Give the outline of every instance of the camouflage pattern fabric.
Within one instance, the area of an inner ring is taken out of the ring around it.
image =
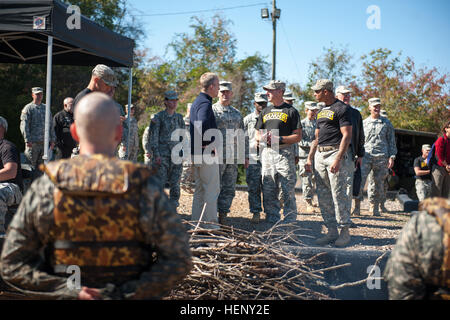
[[[432,184],[432,180],[428,180],[416,179],[415,183],[416,193],[419,201],[423,201],[425,199],[430,197],[431,195]]]
[[[230,212],[230,208],[235,195],[235,190],[238,173],[238,160],[243,164],[242,157],[247,157],[248,151],[248,142],[244,144],[244,154],[240,155],[238,154],[239,142],[235,136],[231,142],[227,136],[227,130],[233,130],[236,132],[240,129],[244,134],[244,125],[241,113],[236,109],[230,106],[223,106],[218,102],[212,106],[217,126],[222,134],[223,140],[223,163],[219,164],[220,184],[220,193],[218,199],[218,213],[226,213]]]
[[[170,185],[171,201],[178,206],[178,202],[180,194],[180,182],[182,170],[182,164],[175,164],[172,160],[172,149],[181,141],[172,141],[171,136],[174,131],[178,129],[184,129],[185,127],[184,121],[182,115],[178,113],[174,113],[173,115],[169,115],[165,109],[155,115],[151,122],[150,131],[149,135],[151,137],[149,145],[152,152],[153,167],[159,167],[157,174],[163,188],[168,181]],[[161,164],[159,165],[155,162],[159,157],[161,160]]]
[[[129,160],[137,163],[137,159],[139,151],[139,145],[138,126],[136,118],[132,117],[131,116],[130,120],[128,132],[129,137],[130,137],[128,149],[128,157],[129,158],[125,159],[126,153],[123,149],[124,146],[126,146],[127,141],[122,141],[119,146],[118,153],[120,159],[125,160]]]
[[[258,163],[256,162],[260,160],[260,155],[258,151],[257,144],[255,136],[255,132],[256,132],[255,128],[259,115],[254,112],[245,117],[243,120],[244,128],[246,137],[248,138],[248,146],[249,150],[248,154],[250,161],[251,165],[252,164]]]
[[[305,166],[310,149],[312,141],[315,141],[316,120],[312,120],[312,121],[306,118],[301,121],[302,127],[302,140],[298,143],[299,171],[299,178],[301,181],[302,189],[302,193],[305,200],[309,200],[313,198],[314,190],[314,177],[313,172],[305,172]]]
[[[374,157],[386,157],[388,158],[397,154],[397,151],[395,139],[395,132],[394,128],[391,123],[387,118],[383,117],[376,119],[370,118],[370,116],[363,121],[363,126],[365,138],[365,142],[364,146],[366,154],[368,154]]]
[[[259,161],[255,164],[250,164],[246,170],[246,180],[248,188],[247,187],[248,193],[248,199],[250,211],[252,213],[258,213],[262,212],[262,204],[261,199],[262,185],[261,166],[261,162]]]
[[[13,183],[8,183],[0,183],[0,234],[4,234],[6,232],[5,227],[5,217],[8,211],[8,207],[20,204],[22,198],[22,194],[20,190],[19,186]]]
[[[389,298],[393,300],[405,299],[409,300],[426,299],[450,299],[450,293],[450,248],[450,200],[442,198],[427,198],[419,204],[419,212],[411,217],[404,227],[390,256],[384,272],[384,277],[388,284]]]
[[[105,287],[100,280],[98,287],[103,294],[103,298],[144,299],[159,299],[165,295],[189,272],[192,265],[188,237],[179,217],[165,195],[157,180],[150,175],[146,166],[99,155],[89,157],[81,155],[76,158],[48,165],[45,169],[46,173],[32,184],[24,198],[8,229],[1,257],[1,275],[6,282],[25,294],[34,297],[50,299],[76,299],[80,290],[68,287],[66,277],[49,273],[46,267],[50,261],[49,250],[56,235],[68,234],[74,237],[96,237],[100,235],[102,240],[120,236],[126,239],[137,238],[147,246],[153,245],[158,257],[151,267],[142,270],[138,278],[121,283],[114,280]],[[80,198],[83,202],[85,197],[92,197],[93,201],[86,204],[90,206],[99,206],[100,210],[86,210],[89,219],[75,219],[77,231],[69,227],[64,216],[60,216],[55,220],[55,212],[65,205],[58,200],[61,193]],[[112,219],[101,220],[99,217],[108,212],[109,217],[119,218],[128,211],[137,213],[135,208],[139,208],[139,219],[122,220],[120,228]],[[103,230],[101,234],[89,231],[87,222],[96,221],[102,221]],[[117,258],[100,256],[91,258],[107,264]],[[111,200],[110,204],[103,203],[105,194]],[[124,199],[129,196],[134,200],[129,202]],[[87,232],[78,233],[78,227]],[[85,284],[81,273],[81,286]],[[92,259],[84,254],[82,259]],[[75,172],[67,172],[70,167]],[[90,216],[89,211],[98,217]],[[44,249],[45,255],[40,254]],[[135,206],[137,200],[139,204]]]
[[[263,206],[268,222],[275,223],[280,220],[280,214],[281,206],[279,196],[280,191],[279,186],[281,187],[283,199],[283,211],[284,219],[288,221],[292,221],[296,219],[297,215],[297,210],[295,194],[295,189],[296,177],[294,147],[292,145],[281,149],[277,152],[270,148],[263,148],[261,154],[262,174]]]
[[[23,107],[21,114],[20,129],[26,145],[28,142],[32,143],[32,147],[25,146],[25,151],[24,153],[33,168],[37,169],[39,165],[43,163],[44,147],[45,125],[45,120],[46,108],[45,104],[36,105],[32,102]],[[49,130],[49,143],[56,142],[56,137],[53,126],[51,123]],[[50,115],[50,119],[52,119],[52,115]]]
[[[142,138],[142,144],[144,151],[144,162],[146,165],[150,165],[151,163],[152,156],[151,155],[151,151],[149,145],[149,136],[150,128],[151,127],[147,126],[144,131]]]
[[[188,160],[183,161],[182,168],[182,173],[180,181],[180,185],[182,190],[187,193],[191,195],[193,195],[195,191],[195,187],[194,172],[193,166],[191,163],[190,159],[186,159]],[[190,120],[188,116],[187,116],[183,118],[187,135],[186,138],[188,142],[188,146],[190,147],[190,136],[189,132],[190,124]],[[190,156],[190,152],[188,149],[188,153]]]
[[[351,151],[349,149],[341,161],[339,170],[336,174],[331,173],[330,168],[334,161],[338,153],[338,149],[322,152],[316,151],[314,161],[315,165],[314,169],[314,173],[316,180],[316,190],[321,213],[325,226],[329,229],[334,229],[350,226],[351,197],[348,196],[349,190],[348,186],[349,178],[353,176]]]
[[[367,153],[366,153],[362,160],[361,175],[361,185],[359,194],[358,199],[363,200],[363,189],[369,176],[369,185],[368,194],[369,202],[375,204],[384,203],[386,200],[385,191],[385,181],[389,173],[388,166],[388,158],[383,156],[379,157],[374,157]],[[373,184],[372,188],[369,186]]]

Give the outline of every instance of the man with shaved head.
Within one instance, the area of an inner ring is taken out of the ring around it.
[[[150,170],[147,166],[117,159],[114,154],[121,137],[122,128],[119,113],[113,100],[103,93],[92,93],[81,99],[75,110],[75,121],[71,128],[72,137],[79,142],[80,153],[78,157],[49,163],[40,167],[46,173],[32,184],[12,222],[6,236],[1,258],[1,275],[5,282],[32,298],[96,300],[101,299],[161,299],[190,271],[192,262],[187,235],[179,217]]]
[[[55,132],[56,138],[56,145],[58,152],[59,158],[70,158],[73,149],[78,145],[71,135],[70,130],[70,125],[74,122],[73,115],[73,98],[69,97],[66,97],[63,102],[63,109],[54,116],[53,120],[53,124]]]

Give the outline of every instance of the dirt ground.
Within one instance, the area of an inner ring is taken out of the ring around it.
[[[389,212],[381,214],[381,217],[374,217],[368,212],[369,204],[366,198],[361,204],[361,216],[352,216],[351,218],[356,227],[350,229],[351,241],[346,249],[353,250],[391,250],[396,243],[396,239],[405,223],[410,219],[411,213],[402,212],[402,205],[396,200],[388,200],[385,205]],[[261,219],[259,223],[254,223],[251,221],[252,215],[249,211],[249,209],[246,191],[236,191],[236,195],[232,204],[231,211],[225,221],[226,225],[241,229],[248,231],[264,231],[269,229],[272,225],[264,221],[265,213],[261,213]],[[318,207],[315,213],[306,213],[306,205],[300,191],[296,195],[298,212],[297,223],[300,228],[297,232],[298,240],[308,246],[315,246],[314,241],[321,233],[325,233],[326,230]],[[178,210],[179,214],[185,219],[190,219],[192,202],[192,195],[182,193]],[[315,198],[313,203],[317,203],[317,198]]]

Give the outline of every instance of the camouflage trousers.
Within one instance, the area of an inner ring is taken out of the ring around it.
[[[189,194],[194,194],[195,189],[195,185],[194,174],[193,165],[187,162],[183,162],[182,168],[182,172],[180,184],[182,189]]]
[[[22,199],[22,194],[20,190],[19,186],[13,183],[0,183],[0,234],[4,234],[6,230],[5,229],[5,218],[8,211],[8,206],[19,205]]]
[[[419,201],[423,201],[426,197],[427,198],[431,197],[432,181],[433,180],[430,180],[416,179],[415,183],[416,193]]]
[[[219,164],[220,187],[220,191],[218,199],[218,204],[217,208],[219,213],[226,213],[230,212],[230,208],[233,200],[235,196],[235,191],[238,174],[238,164]]]
[[[285,220],[295,220],[297,215],[297,210],[295,194],[296,173],[295,162],[295,156],[293,146],[282,148],[277,152],[270,148],[262,148],[261,159],[262,166],[261,173],[262,177],[263,203],[264,209],[268,221],[274,223],[280,220],[280,212],[281,208],[280,197],[280,188],[283,199],[283,212]]]
[[[389,172],[388,175],[386,177],[383,181],[383,187],[380,191],[380,195],[379,202],[380,204],[384,204],[385,203],[387,198],[388,184],[388,180]],[[375,181],[373,178],[373,171],[371,171],[368,177],[368,187],[367,189],[369,194],[373,195],[375,191]]]
[[[258,160],[256,164],[250,164],[246,170],[246,180],[248,188],[248,199],[250,211],[252,213],[259,213],[262,211],[261,198],[262,187],[261,166],[261,162]]]
[[[389,173],[388,168],[388,157],[373,157],[369,154],[367,152],[363,158],[361,170],[361,185],[359,195],[357,198],[362,201],[363,199],[363,190],[370,172],[372,172],[372,175],[369,180],[369,187],[372,182],[374,186],[368,189],[368,194],[369,202],[373,204],[378,204],[384,202],[386,197],[385,194],[385,180]]]
[[[305,169],[305,165],[308,159],[304,158],[300,158],[298,163],[299,167],[299,173],[298,171],[300,182],[301,180],[302,194],[304,199],[307,200],[312,199],[314,194],[314,184],[315,180],[314,175],[312,172],[306,172]]]
[[[316,190],[321,213],[325,226],[329,229],[333,229],[340,227],[350,226],[351,222],[350,218],[351,204],[352,199],[349,195],[349,188],[348,186],[350,179],[353,175],[353,167],[351,156],[351,151],[347,151],[340,163],[340,167],[337,173],[333,173],[329,170],[335,160],[338,151],[337,149],[323,152],[316,151],[314,162],[315,163],[314,172],[316,183]]]
[[[171,160],[171,156],[161,156],[161,163],[158,167],[155,163],[154,166],[159,168],[158,169],[157,175],[161,182],[163,189],[168,182],[170,188],[169,197],[170,201],[174,204],[175,208],[179,206],[180,190],[180,182],[182,170],[182,164],[174,164]]]
[[[24,154],[30,163],[33,167],[33,169],[37,170],[39,166],[39,165],[44,163],[43,157],[44,153],[44,143],[42,142],[32,142],[32,144],[31,148],[27,146],[25,148]]]

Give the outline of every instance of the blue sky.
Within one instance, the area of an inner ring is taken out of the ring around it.
[[[308,1],[304,0],[276,0],[277,7],[281,9],[281,18],[277,24],[277,79],[305,84],[309,63],[323,53],[323,48],[328,47],[333,43],[335,47],[346,47],[353,56],[356,67],[354,73],[359,74],[359,58],[373,49],[388,48],[395,53],[402,52],[402,57],[411,56],[419,67],[436,67],[443,73],[450,73],[450,0],[339,0]],[[237,38],[237,57],[241,58],[258,52],[267,57],[269,63],[272,58],[272,26],[270,21],[260,19],[260,9],[264,7],[272,8],[272,1],[250,0],[216,0],[212,1],[196,0],[168,0],[164,1],[146,0],[129,0],[131,12],[143,23],[147,37],[141,46],[150,49],[150,54],[168,58],[165,54],[165,49],[176,33],[189,32],[190,17],[194,15],[207,19],[219,12],[234,22],[230,27],[232,34]],[[366,24],[371,15],[365,11],[373,4],[380,9],[380,29],[370,30]],[[206,10],[213,11],[186,14],[168,15],[161,14]],[[259,4],[259,5],[229,10],[216,10],[216,9]]]

